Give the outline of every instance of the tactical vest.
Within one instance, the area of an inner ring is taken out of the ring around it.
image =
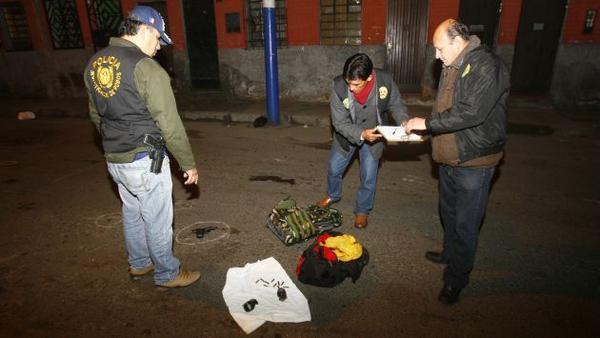
[[[379,125],[389,125],[389,111],[388,107],[391,96],[389,92],[391,90],[393,81],[392,77],[387,73],[378,69],[374,69],[375,73],[375,85],[373,89],[376,101],[377,120]],[[349,101],[349,96],[351,93],[345,80],[341,74],[334,79],[334,91],[342,103],[347,102],[354,101],[354,97]],[[348,152],[350,149],[350,142],[342,135],[337,132],[333,133],[342,148]],[[357,124],[356,117],[350,104],[343,104],[349,112],[351,119],[354,124]],[[386,91],[385,95],[379,91],[384,90]]]
[[[100,124],[100,131],[102,138],[102,142],[105,153],[121,153],[130,151],[143,145],[144,134],[150,134],[156,137],[161,135],[160,131],[156,126],[135,84],[134,71],[138,62],[147,56],[137,48],[131,47],[109,46],[94,55],[86,68],[85,79],[88,84],[96,108],[101,119]]]

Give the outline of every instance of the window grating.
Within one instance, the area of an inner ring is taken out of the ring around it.
[[[251,47],[260,47],[264,46],[262,7],[262,0],[248,0],[248,45]],[[285,0],[276,0],[275,7],[276,5],[275,12],[276,15],[275,19],[277,42],[278,46],[287,46],[287,22]]]
[[[26,17],[26,13],[23,5],[19,2],[6,2],[4,3],[0,3],[0,24],[1,40],[5,49],[10,51],[29,50],[33,49],[31,34]]]
[[[321,0],[321,13],[320,20],[321,44],[326,45],[361,45],[361,22],[362,0]]]
[[[111,36],[118,36],[119,31],[119,27],[123,19],[120,0],[86,0],[86,4],[92,37],[93,42],[96,49],[102,48],[107,46]]]
[[[49,26],[54,48],[57,49],[67,49],[84,48],[83,44],[79,20],[76,7],[74,0],[44,0],[45,8]]]

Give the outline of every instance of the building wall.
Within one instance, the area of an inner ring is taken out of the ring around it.
[[[600,0],[570,0],[569,2],[563,30],[563,35],[562,42],[568,44],[581,44],[600,43],[600,15]],[[583,31],[585,15],[588,9],[593,9],[597,10],[597,16],[595,22],[595,26],[591,34],[584,34]]]
[[[27,51],[8,51],[0,50],[0,95],[9,96],[38,97],[80,97],[86,94],[82,76],[82,72],[87,60],[92,54],[92,43],[85,5],[83,1],[76,2],[84,48],[64,50],[54,50],[42,1],[38,0],[21,0],[25,9],[32,39],[33,50]],[[10,2],[10,0],[0,0],[0,2]]]
[[[425,99],[429,99],[435,95],[437,88],[441,66],[441,63],[435,59],[435,50],[432,43],[433,34],[437,26],[443,21],[449,18],[458,18],[459,0],[430,0],[429,15],[429,20],[426,50],[426,61],[422,84],[422,95]]]
[[[557,52],[552,85],[550,90],[552,99],[556,106],[562,109],[581,109],[600,110],[600,4],[600,0],[570,0],[563,28],[562,42]],[[584,20],[588,9],[598,10],[592,34],[583,34]]]
[[[435,59],[435,50],[432,44],[432,39],[434,31],[439,24],[446,19],[451,18],[458,18],[459,10],[460,0],[431,0],[430,5],[429,24],[426,59],[427,64],[424,76],[423,85],[423,95],[428,98],[436,92],[441,63]],[[498,39],[496,47],[496,52],[510,69],[514,55],[514,49],[520,15],[522,0],[502,0],[502,10],[499,22],[498,33]]]
[[[431,43],[433,38],[433,34],[437,26],[443,21],[449,18],[457,18],[459,11],[459,0],[430,0],[429,22],[428,35],[428,43]]]
[[[330,86],[334,77],[342,73],[343,64],[347,58],[356,53],[363,52],[370,55],[376,67],[383,67],[385,60],[385,50],[383,45],[343,46],[328,46],[310,45],[308,46],[291,46],[278,49],[279,81],[280,96],[304,100],[326,100],[330,92]],[[231,48],[219,50],[221,82],[223,88],[239,96],[248,97],[265,97],[265,68],[264,53],[262,49],[255,48],[251,49]]]
[[[320,46],[320,0],[287,0],[288,46],[278,47],[280,96],[307,99],[322,99],[327,97],[330,80],[340,72],[344,61],[351,54],[362,51],[372,56],[377,67],[383,67],[385,60],[386,21],[388,0],[362,1],[362,46]],[[81,74],[86,62],[93,53],[93,43],[84,0],[76,0],[84,48],[67,50],[53,50],[51,39],[42,0],[20,0],[25,9],[32,38],[33,51],[7,51],[0,49],[0,95],[68,97],[85,95]],[[600,18],[596,18],[596,26],[591,34],[582,34],[587,9],[600,10],[600,0],[569,0],[557,57],[550,95],[560,107],[600,107],[600,73],[600,56],[598,51],[600,40]],[[214,3],[222,87],[241,96],[264,97],[264,60],[262,48],[248,48],[247,43],[246,0],[212,0]],[[175,43],[171,50],[173,62],[174,85],[178,88],[190,88],[189,63],[186,44],[186,38],[181,0],[166,0],[168,31]],[[437,86],[436,73],[440,68],[434,57],[434,50],[431,41],[435,27],[444,19],[458,16],[459,0],[430,0],[426,71],[423,76],[423,93],[433,95]],[[510,68],[512,64],[520,16],[522,0],[503,0],[496,51]],[[241,20],[239,33],[227,33],[225,29],[225,13],[240,12]],[[148,2],[144,0],[121,0],[124,15],[138,3]],[[0,0],[6,2],[19,0]]]
[[[587,9],[596,9],[600,13],[600,0],[569,0],[564,22],[562,36],[555,61],[555,65],[550,93],[554,103],[559,107],[565,109],[600,109],[600,45],[600,18],[596,18],[596,26],[591,34],[583,34],[584,19]],[[499,24],[498,41],[495,52],[500,56],[510,69],[512,64],[521,11],[522,0],[502,0],[502,11]],[[434,92],[437,85],[435,74],[434,48],[431,44],[431,39],[436,26],[446,18],[458,16],[459,0],[446,1],[442,0],[431,0],[429,36],[427,51],[427,60],[428,66],[424,76],[424,93]]]
[[[376,67],[383,67],[385,60],[384,47],[386,28],[387,0],[378,0],[362,1],[362,46],[320,46],[320,0],[287,0],[288,46],[278,47],[279,84],[281,96],[302,99],[327,99],[332,79],[341,73],[345,60],[354,53],[365,52],[372,57]],[[246,37],[247,23],[242,21],[240,33],[227,33],[225,27],[225,13],[240,12],[243,21],[246,9],[244,0],[226,0],[215,2],[220,73],[222,87],[239,96],[260,97],[265,96],[264,48],[247,48]]]
[[[498,42],[496,49],[497,53],[509,68],[509,71],[512,67],[512,63],[514,55],[515,46],[518,30],[518,24],[519,24],[522,0],[502,0],[502,10],[499,23]]]
[[[293,13],[295,14],[288,17],[288,42],[290,46],[319,45],[320,43],[320,34],[319,30],[320,22],[319,23],[320,7],[318,1],[288,1],[287,5],[288,13]]]
[[[42,0],[21,0],[27,14],[27,18],[32,38],[33,50],[27,51],[5,51],[0,48],[0,95],[7,96],[40,97],[84,97],[86,94],[82,76],[83,69],[94,51],[87,11],[84,0],[76,0],[77,9],[84,48],[63,50],[54,50]],[[174,46],[170,48],[173,55],[173,63],[176,81],[174,83],[176,87],[184,87],[188,85],[185,79],[189,79],[188,70],[181,65],[187,65],[187,56],[180,0],[166,0],[169,26],[167,30],[174,42]],[[122,9],[124,15],[137,4],[146,1],[122,0]],[[0,2],[10,2],[16,0],[0,0]]]
[[[5,53],[0,53],[0,95],[6,96],[29,97],[81,97],[85,95],[82,73],[85,64],[91,55],[84,50],[62,50],[58,51],[48,50],[40,50]]]

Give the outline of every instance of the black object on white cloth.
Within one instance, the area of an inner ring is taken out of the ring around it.
[[[250,300],[243,304],[243,307],[246,312],[249,312],[253,310],[254,308],[258,303],[259,302],[255,299],[250,299]]]

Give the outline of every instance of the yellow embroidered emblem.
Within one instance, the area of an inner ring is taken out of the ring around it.
[[[469,73],[471,69],[471,65],[469,64],[467,64],[467,65],[461,76],[463,78]]]
[[[92,63],[92,68],[89,72],[90,77],[91,77],[94,89],[97,93],[106,98],[114,96],[121,84],[122,73],[120,71],[120,62],[115,56],[101,56]]]
[[[349,109],[350,108],[349,103],[349,98],[345,98],[342,102],[344,107],[347,109]]]
[[[383,86],[379,88],[379,98],[381,99],[385,99],[388,95],[388,89],[384,86]]]

